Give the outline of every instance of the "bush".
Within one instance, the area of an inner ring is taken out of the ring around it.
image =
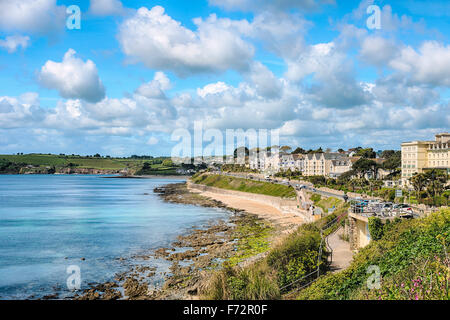
[[[216,272],[212,277],[206,287],[201,290],[201,294],[206,298],[216,300],[266,300],[279,299],[281,296],[276,281],[276,277],[272,275],[268,267],[263,261],[249,268],[233,268],[226,266],[221,270]]]
[[[283,243],[272,250],[267,258],[268,265],[277,271],[278,285],[282,287],[300,279],[306,275],[317,269],[318,255],[321,240],[319,228],[310,226],[308,227],[300,228],[297,232],[289,236]],[[325,271],[328,266],[327,263],[328,252],[323,249],[320,268]],[[310,281],[306,279],[296,285],[300,285]]]
[[[382,238],[383,234],[383,224],[380,218],[376,217],[369,217],[368,222],[368,227],[370,235],[372,240],[379,240]]]
[[[407,299],[411,298],[410,293],[400,288],[402,283],[413,288],[415,283],[419,288],[418,279],[423,282],[427,275],[433,274],[434,270],[442,270],[447,267],[447,273],[441,272],[437,280],[435,275],[434,291],[430,291],[427,296],[422,290],[422,295],[418,294],[416,298],[439,299],[450,299],[449,288],[450,279],[448,271],[450,266],[444,257],[448,258],[450,243],[450,209],[444,209],[427,217],[413,220],[403,220],[398,223],[392,224],[379,241],[373,241],[356,254],[350,266],[346,269],[339,273],[326,275],[307,288],[301,291],[298,297],[300,299],[395,299],[402,298]],[[378,291],[369,292],[366,286],[367,278],[371,275],[366,273],[367,267],[371,265],[376,265],[380,267],[382,278],[382,288]],[[430,267],[433,262],[437,262],[436,266]]]

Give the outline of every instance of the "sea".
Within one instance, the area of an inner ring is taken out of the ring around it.
[[[139,262],[134,257],[147,254],[154,249],[168,246],[180,235],[214,220],[227,218],[228,212],[222,209],[180,204],[166,203],[153,193],[153,189],[167,184],[180,182],[180,179],[161,178],[143,179],[107,178],[97,175],[0,175],[0,299],[37,299],[54,295],[60,299],[69,298],[94,284],[113,280],[116,274],[128,270],[131,264],[139,263],[157,268],[160,277],[156,276],[153,284],[157,287],[163,280],[163,275],[169,268],[168,262],[160,259],[148,259]]]

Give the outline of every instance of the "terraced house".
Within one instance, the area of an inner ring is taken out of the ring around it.
[[[351,170],[352,164],[351,159],[342,154],[338,153],[314,153],[305,155],[304,162],[304,166],[303,175],[308,176],[320,175],[336,177],[345,172]]]
[[[405,142],[401,144],[402,160],[402,182],[404,185],[409,183],[408,179],[417,173],[421,173],[425,170],[430,169],[443,169],[450,173],[450,152],[449,148],[450,144],[450,133],[441,133],[436,135],[434,141],[417,141]]]

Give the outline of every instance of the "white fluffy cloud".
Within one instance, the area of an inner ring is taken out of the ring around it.
[[[44,112],[40,105],[37,93],[26,93],[17,98],[16,97],[0,96],[0,128],[7,129],[28,127],[36,124],[43,120],[44,116]]]
[[[153,80],[147,83],[142,84],[136,91],[136,93],[147,98],[164,99],[166,98],[164,91],[170,89],[171,86],[170,81],[166,74],[162,72],[156,72]]]
[[[391,59],[395,57],[399,49],[393,40],[389,40],[379,36],[370,36],[364,38],[361,45],[361,49],[360,53],[363,60],[374,65],[382,67],[386,65]]]
[[[370,96],[356,79],[353,62],[348,59],[347,55],[338,48],[334,42],[316,44],[311,46],[295,60],[288,62],[288,69],[285,76],[288,79],[295,82],[304,81],[307,76],[312,76],[309,82],[307,92],[309,95],[309,99],[318,103],[323,106],[333,108],[349,108],[367,103],[370,98]]]
[[[121,15],[125,13],[125,10],[120,0],[90,0],[90,3],[89,12],[94,15],[102,16],[117,15]]]
[[[30,39],[28,36],[12,35],[14,36],[9,36],[4,39],[4,40],[0,39],[0,47],[2,47],[6,49],[9,53],[14,53],[20,46],[23,49],[27,48],[29,44]]]
[[[389,65],[405,77],[416,83],[430,84],[436,86],[443,86],[450,87],[450,45],[444,45],[435,41],[425,41],[420,47],[418,51],[409,46],[402,49],[399,55],[390,61]]]
[[[63,31],[65,22],[66,14],[64,6],[58,6],[56,0],[2,0],[0,3],[0,30],[9,31],[17,31],[35,33],[52,33],[56,31]]]
[[[50,89],[56,89],[62,97],[70,99],[82,99],[91,102],[97,102],[101,100],[105,97],[105,89],[99,77],[96,65],[90,60],[84,61],[76,57],[76,53],[73,49],[69,49],[65,54],[62,62],[47,61],[40,71],[39,76],[39,80],[42,85]]]
[[[149,68],[173,71],[180,75],[229,70],[227,69],[247,70],[255,49],[236,33],[228,29],[222,28],[216,24],[199,19],[193,20],[199,30],[193,31],[183,26],[164,12],[164,8],[156,6],[149,10],[144,7],[140,8],[133,17],[126,20],[120,27],[118,38],[124,52],[131,62],[141,62]]]

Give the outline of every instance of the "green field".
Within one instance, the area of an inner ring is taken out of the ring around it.
[[[3,159],[15,163],[19,163],[28,165],[39,166],[44,166],[67,167],[71,163],[78,167],[82,168],[105,169],[123,169],[127,165],[115,159],[103,158],[92,158],[72,156],[47,155],[45,154],[26,154],[24,155],[0,155],[0,159]]]
[[[128,158],[92,157],[71,155],[35,154],[22,154],[20,155],[0,155],[0,173],[17,173],[25,171],[35,173],[41,169],[50,168],[54,168],[56,172],[65,168],[106,170],[119,171],[127,168],[130,173],[140,172],[140,174],[176,174],[177,167],[171,163],[163,165],[165,158],[140,159]],[[145,173],[142,171],[143,167],[146,167]],[[27,167],[32,165],[34,168]]]
[[[274,184],[266,182],[261,182],[239,178],[232,177],[219,175],[210,175],[204,174],[197,176],[193,177],[192,181],[195,183],[225,189],[246,192],[266,195],[278,197],[289,198],[295,198],[296,196],[295,190],[292,187],[278,184]]]

